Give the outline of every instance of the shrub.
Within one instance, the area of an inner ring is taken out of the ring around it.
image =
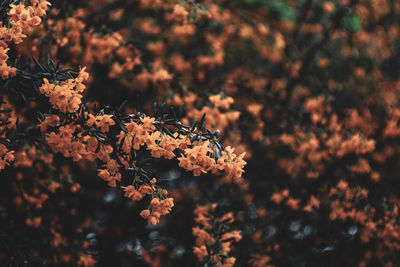
[[[398,266],[400,245],[398,164],[400,127],[399,78],[400,5],[395,1],[336,1],[178,0],[86,0],[82,1],[4,0],[0,2],[0,82],[1,86],[0,129],[0,264],[7,266],[142,266],[335,266]]]

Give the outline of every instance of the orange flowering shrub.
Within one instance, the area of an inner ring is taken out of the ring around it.
[[[400,262],[398,157],[400,153],[399,45],[400,39],[400,5],[397,1],[377,0],[275,1],[253,0],[186,1],[170,0],[70,0],[5,0],[0,2],[0,246],[0,266],[57,266],[294,266],[399,266]]]
[[[10,50],[9,45],[14,44],[20,44],[23,40],[32,30],[32,28],[39,25],[41,21],[41,16],[45,15],[50,3],[42,0],[33,0],[31,1],[20,1],[23,2],[17,5],[13,4],[8,5],[10,9],[6,15],[10,17],[7,24],[4,22],[0,23],[0,74],[3,80],[15,76],[17,69],[6,64],[9,57],[6,53]],[[1,5],[8,4],[6,2]]]
[[[108,182],[109,186],[115,187],[122,178],[121,169],[135,172],[132,185],[122,187],[125,192],[125,196],[134,200],[140,200],[147,195],[151,196],[150,209],[142,211],[141,216],[147,220],[150,225],[158,224],[161,215],[165,215],[169,213],[174,204],[172,198],[166,198],[166,191],[157,186],[155,177],[150,180],[148,172],[144,168],[137,166],[138,153],[150,149],[151,157],[158,158],[172,159],[179,156],[179,166],[188,171],[193,171],[194,176],[210,172],[215,173],[223,171],[227,174],[221,179],[226,182],[242,180],[243,167],[246,163],[242,159],[244,155],[236,156],[230,147],[223,149],[216,139],[214,133],[204,127],[204,117],[199,123],[195,122],[192,127],[186,126],[165,114],[157,119],[138,114],[131,114],[123,119],[118,111],[112,111],[112,114],[104,114],[104,110],[96,115],[89,114],[81,100],[85,85],[81,84],[89,77],[83,68],[75,78],[59,82],[51,83],[45,78],[39,89],[41,93],[49,98],[49,103],[53,109],[62,112],[58,115],[47,115],[40,125],[48,145],[55,151],[66,157],[70,157],[75,161],[86,160],[91,161],[98,160],[103,162],[102,167],[98,169],[98,176]],[[109,127],[117,127],[117,122],[120,129],[119,135],[114,134]],[[171,133],[172,129],[168,130],[167,125],[176,128],[175,133]],[[60,118],[61,114],[66,118]],[[113,139],[115,143],[111,143]]]
[[[9,129],[15,127],[15,119],[13,122],[12,111],[12,110],[7,107],[7,103],[1,98],[0,99],[1,103],[0,124],[0,129],[1,133],[0,138],[1,142],[0,143],[0,170],[2,170],[7,166],[8,166],[15,160],[14,151],[11,146],[10,140],[7,138],[6,133],[7,129]]]
[[[193,234],[196,239],[196,245],[193,249],[194,254],[198,257],[202,265],[208,265],[208,264],[224,266],[225,267],[233,266],[237,259],[229,256],[233,242],[239,242],[242,238],[240,231],[236,230],[230,231],[229,223],[230,224],[234,223],[233,213],[229,212],[219,218],[215,218],[211,212],[215,212],[218,204],[214,203],[208,206],[197,206],[193,213],[196,215],[194,221],[200,225],[193,228]]]

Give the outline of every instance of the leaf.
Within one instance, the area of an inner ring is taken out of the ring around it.
[[[269,3],[267,8],[269,12],[269,13],[274,19],[279,20],[285,19],[294,22],[296,21],[296,15],[294,10],[283,1],[277,1],[270,4]]]
[[[0,138],[0,144],[2,144],[6,146],[12,146],[12,144],[5,139],[4,138]]]
[[[37,58],[33,56],[34,57],[32,57],[36,64],[41,70],[43,72],[45,72],[46,71],[43,65],[39,62]]]
[[[43,121],[45,120],[45,115],[44,117],[43,113],[39,112],[37,112],[38,117],[40,117],[40,120]]]
[[[120,152],[122,150],[122,146],[123,146],[125,142],[126,136],[124,135],[125,136],[121,139],[118,149]]]
[[[163,132],[170,136],[170,137],[175,138],[174,136],[169,129],[163,126],[161,127],[163,128],[161,128]]]
[[[121,112],[123,108],[128,102],[128,100],[125,100],[118,108],[118,113],[122,113]]]
[[[174,120],[177,120],[177,116],[175,110],[175,108],[171,106],[171,112],[173,116]]]
[[[191,143],[192,143],[199,140],[199,136],[197,134],[195,135],[190,139]]]
[[[353,13],[353,14],[346,15],[342,18],[341,23],[344,28],[351,33],[354,34],[360,31],[361,29],[361,23],[359,18],[358,15]]]
[[[179,118],[182,118],[183,117],[184,109],[184,104],[181,104],[179,108],[179,113],[178,111],[179,115],[178,113]]]
[[[192,124],[190,131],[191,132],[193,132],[198,122],[199,121],[195,119]]]
[[[204,266],[210,259],[210,255],[208,255],[204,256],[204,257],[200,263],[201,266]]]
[[[154,116],[157,117],[158,113],[157,103],[155,101],[153,104],[154,114]]]
[[[199,129],[202,130],[203,130],[205,119],[206,113],[204,113],[198,125],[199,125]]]
[[[100,142],[98,142],[97,147],[95,151],[95,153],[98,153],[99,152],[101,147]]]

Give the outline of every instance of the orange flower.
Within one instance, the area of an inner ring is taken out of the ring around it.
[[[223,240],[225,239],[229,239],[234,238],[236,242],[239,242],[242,238],[241,231],[237,230],[235,230],[230,232],[229,232],[222,235],[221,239]]]
[[[154,216],[150,216],[148,219],[148,224],[150,225],[154,225],[158,223],[159,223],[159,219]]]
[[[121,186],[121,188],[123,188],[125,192],[125,194],[124,196],[132,199],[137,201],[142,199],[144,195],[135,189],[135,187],[131,185],[130,185],[126,187],[125,186]]]
[[[232,257],[228,257],[230,258],[225,259],[224,264],[223,262],[222,267],[230,267],[234,266],[235,262],[236,262],[236,258]]]
[[[220,218],[219,220],[225,222],[223,223],[229,224],[233,222],[234,220],[234,216],[233,212],[229,212],[227,213]]]
[[[100,128],[102,132],[108,132],[110,126],[115,125],[115,123],[113,119],[112,120],[112,115],[103,115],[101,116],[97,116],[96,119],[96,126]]]
[[[142,126],[145,131],[151,131],[155,129],[155,125],[154,127],[153,123],[155,120],[155,118],[145,117],[141,117],[140,119],[143,124]]]
[[[48,128],[49,127],[53,127],[60,123],[60,118],[56,115],[52,115],[47,117],[39,124],[39,126],[42,132],[46,132]]]
[[[299,208],[300,201],[299,199],[289,198],[288,200],[287,198],[286,205],[287,205],[293,210],[298,210]]]
[[[138,190],[142,195],[150,194],[154,191],[153,188],[148,185],[141,185]]]
[[[40,91],[42,94],[49,95],[52,90],[53,90],[55,86],[54,84],[50,84],[47,78],[45,78],[43,79],[44,83],[40,88]]]
[[[230,106],[234,101],[232,97],[228,97],[223,99],[222,98],[221,94],[217,94],[209,97],[209,99],[214,105],[214,106],[218,108],[229,109]]]
[[[274,193],[271,197],[271,201],[275,202],[276,204],[280,204],[283,200],[283,196],[279,193]]]
[[[208,254],[207,251],[206,247],[207,246],[203,245],[199,247],[196,247],[198,246],[193,247],[193,252],[197,257],[199,261],[200,259],[200,261]]]
[[[147,209],[143,210],[140,214],[140,216],[144,218],[144,219],[148,219],[150,215],[150,211]]]
[[[341,191],[345,191],[348,187],[348,183],[346,181],[342,180],[341,179],[337,185],[337,188],[341,190]]]
[[[79,266],[90,267],[95,265],[97,260],[93,259],[92,255],[85,254],[81,254],[80,258],[79,259],[78,264]]]
[[[177,22],[181,22],[181,21],[185,20],[186,16],[189,14],[188,11],[185,10],[184,6],[178,5],[180,4],[175,4],[174,6],[173,13],[167,16],[167,20],[172,20]]]
[[[193,235],[196,237],[196,244],[200,246],[204,245],[208,242],[212,243],[211,244],[215,242],[215,239],[211,237],[211,235],[206,231],[197,226],[198,227],[193,227],[192,230]]]

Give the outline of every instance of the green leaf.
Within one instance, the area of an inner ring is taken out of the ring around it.
[[[267,8],[271,17],[277,19],[275,20],[280,20],[285,19],[294,22],[296,21],[296,15],[294,10],[283,1],[277,1],[270,4],[268,4]]]
[[[353,34],[354,34],[360,31],[361,27],[361,23],[359,18],[357,14],[351,14],[343,17],[341,22],[343,27],[348,31]]]

